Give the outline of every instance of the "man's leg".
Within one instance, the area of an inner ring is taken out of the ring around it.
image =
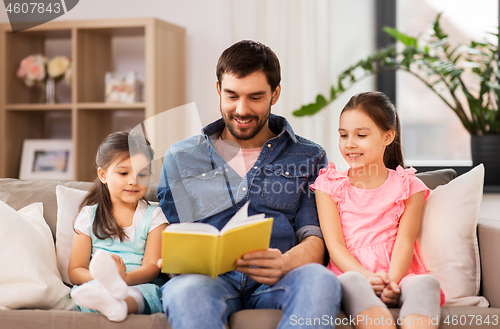
[[[335,275],[323,266],[318,264],[308,264],[293,270],[286,275],[277,283],[271,287],[263,285],[256,290],[246,305],[246,308],[256,308],[261,309],[265,308],[282,309],[283,315],[278,328],[334,328],[335,320],[340,308],[341,298],[341,287]]]
[[[173,278],[166,283],[162,288],[163,307],[170,324],[173,329],[197,329],[201,328],[212,329],[224,329],[229,316],[242,308],[242,304],[239,292],[231,283],[231,277],[228,278],[220,276],[215,280],[208,276],[195,274],[185,274]]]

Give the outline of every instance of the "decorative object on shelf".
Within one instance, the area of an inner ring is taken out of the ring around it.
[[[125,74],[116,73],[112,72],[107,72],[105,76],[105,101],[111,103],[131,103],[138,102],[140,98],[139,95],[139,82],[135,72],[129,72]]]
[[[27,180],[32,179],[65,180],[73,180],[73,145],[72,140],[64,139],[26,139],[23,144],[23,148],[21,160],[21,165],[19,178]]]
[[[71,64],[69,59],[65,56],[56,56],[50,60],[40,54],[35,55],[30,55],[22,60],[17,71],[17,77],[23,80],[26,86],[31,87],[36,85],[43,89],[42,98],[42,103],[53,104],[58,102],[55,91],[56,85],[63,77],[70,85],[71,81]]]
[[[430,29],[418,37],[409,36],[393,28],[385,27],[383,30],[403,46],[398,48],[395,44],[379,49],[365,59],[348,68],[338,77],[337,86],[332,84],[329,99],[319,93],[316,98],[316,102],[303,106],[292,113],[296,116],[313,115],[325,107],[352,85],[364,77],[386,71],[403,70],[415,76],[431,89],[459,118],[465,128],[471,135],[471,146],[473,165],[475,166],[482,162],[485,167],[485,185],[500,186],[500,146],[500,113],[499,109],[500,89],[498,63],[498,45],[487,40],[479,42],[471,40],[470,45],[453,45],[448,36],[441,28],[439,21],[442,14],[438,14]],[[476,147],[484,144],[490,140],[494,140],[491,147]],[[483,155],[484,150],[490,154]]]

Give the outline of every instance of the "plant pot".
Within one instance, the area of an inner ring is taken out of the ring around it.
[[[495,135],[475,135],[471,136],[471,150],[473,166],[476,166],[483,162],[485,170],[484,186],[500,186],[500,133]]]

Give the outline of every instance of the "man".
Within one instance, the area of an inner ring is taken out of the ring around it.
[[[296,135],[285,119],[271,114],[271,106],[277,102],[281,92],[279,60],[271,49],[259,43],[245,40],[237,43],[224,51],[217,64],[217,87],[222,118],[202,129],[202,134],[174,144],[165,156],[158,194],[160,205],[170,222],[202,221],[220,228],[249,200],[249,215],[261,213],[274,218],[270,249],[247,253],[237,261],[237,270],[220,275],[216,280],[204,275],[188,274],[176,276],[162,287],[165,312],[173,328],[225,328],[229,316],[239,310],[249,308],[262,308],[282,309],[284,313],[278,328],[296,327],[314,320],[314,328],[332,328],[340,306],[341,291],[336,277],[318,262],[323,264],[325,248],[319,225],[314,196],[307,187],[317,178],[319,168],[327,164],[325,152],[321,147]]]

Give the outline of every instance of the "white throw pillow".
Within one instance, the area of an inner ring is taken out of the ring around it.
[[[74,221],[79,212],[79,207],[84,198],[88,191],[86,191],[70,188],[60,185],[56,186],[57,210],[56,248],[57,260],[58,269],[63,281],[69,284],[71,284],[68,273],[68,268],[74,234],[73,225],[74,225]]]
[[[43,217],[43,203],[34,203],[17,211],[0,200],[0,264],[0,309],[36,308],[45,309],[70,309],[74,306],[69,297],[69,289],[61,280],[56,263],[56,258],[52,234]]]
[[[480,262],[477,235],[476,231],[479,209],[483,194],[484,166],[481,164],[443,186],[440,186],[433,190],[423,206],[420,231],[417,239],[424,263],[429,273],[438,278],[446,298],[445,306],[471,305],[488,307],[488,302],[485,297],[478,296],[480,285]]]

